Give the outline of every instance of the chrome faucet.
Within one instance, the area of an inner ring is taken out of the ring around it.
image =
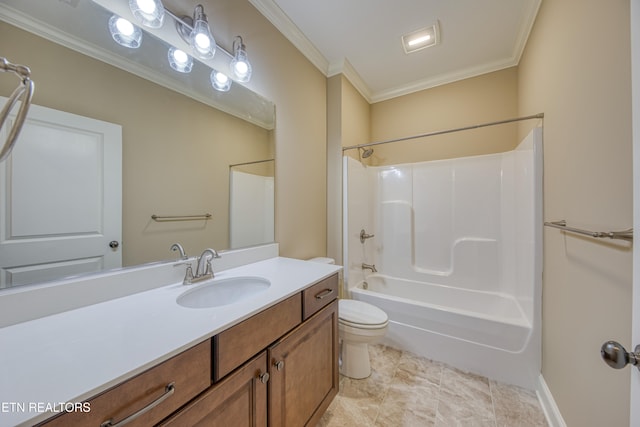
[[[174,243],[170,248],[171,251],[179,251],[181,261],[182,260],[186,260],[188,257],[184,250],[184,249],[180,243]]]
[[[197,259],[196,273],[194,275],[191,261],[177,263],[176,266],[181,265],[187,265],[185,275],[183,282],[184,285],[189,285],[213,278],[214,274],[212,267],[211,260],[215,258],[221,258],[217,251],[207,248],[203,252]],[[180,245],[175,243],[176,250],[180,250]]]
[[[362,267],[361,265],[362,270],[368,269],[371,270],[372,273],[377,273],[377,272],[376,268],[374,264],[368,264],[362,263]]]
[[[211,264],[212,259],[221,257],[216,250],[210,248],[206,248],[202,253],[198,259],[197,263],[196,272],[194,279],[198,279],[202,280],[214,277],[214,275]]]

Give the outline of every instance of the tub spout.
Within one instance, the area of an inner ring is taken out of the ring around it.
[[[373,264],[369,265],[371,264],[362,263],[362,270],[366,270],[367,269],[371,270],[372,273],[377,273],[377,271],[375,265]]]

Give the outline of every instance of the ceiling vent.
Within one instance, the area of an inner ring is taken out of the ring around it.
[[[429,47],[437,45],[440,41],[439,30],[439,25],[437,21],[434,24],[428,27],[417,30],[402,36],[402,42],[405,53],[409,54]]]

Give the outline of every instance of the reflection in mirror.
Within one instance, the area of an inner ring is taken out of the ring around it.
[[[89,0],[49,2],[37,0],[4,0],[0,7],[0,55],[30,67],[36,87],[33,103],[56,112],[62,112],[111,124],[121,128],[122,148],[122,167],[118,170],[105,170],[105,174],[121,176],[121,238],[100,230],[108,242],[116,241],[118,246],[106,250],[121,252],[122,267],[177,258],[169,249],[173,242],[180,242],[189,254],[196,255],[209,246],[219,250],[232,248],[229,226],[229,166],[274,158],[273,138],[274,104],[238,84],[225,94],[216,93],[210,86],[203,88],[196,82],[197,72],[186,76],[172,71],[166,59],[166,46],[153,46],[158,40],[146,36],[143,46],[133,52],[110,41],[106,21],[80,20],[78,12],[94,17],[107,13]],[[5,203],[0,214],[0,257],[7,257],[14,241],[8,241],[16,214],[12,213],[11,206]],[[13,158],[8,157],[1,180],[0,199],[9,199],[17,181],[11,174]],[[191,215],[211,212],[211,218],[193,221],[155,222],[151,216]],[[73,223],[75,210],[53,194],[46,203],[51,203],[51,210],[66,212]],[[13,272],[0,267],[1,287],[9,287],[7,277],[31,263],[28,259],[13,265]],[[54,257],[57,252],[55,245],[47,251],[47,262],[58,265],[87,258],[86,254],[74,256],[74,260],[61,260]],[[14,79],[0,78],[0,96],[8,96],[15,85]],[[92,262],[90,268],[73,272],[95,272],[107,267],[103,262]],[[31,273],[24,284],[54,279]],[[245,240],[244,245],[265,243],[263,232],[253,240]],[[109,40],[109,53],[100,44],[102,38]],[[64,47],[50,40],[63,41],[74,48]],[[21,176],[32,176],[23,165]],[[86,36],[73,35],[75,30],[85,32]],[[53,168],[53,172],[66,168],[63,164]],[[108,56],[116,66],[105,64]],[[149,80],[155,74],[159,85]],[[162,51],[163,55],[155,57],[154,50]],[[78,53],[82,48],[92,56]],[[131,68],[133,74],[124,70],[125,66]],[[62,31],[57,25],[67,25]],[[26,201],[31,196],[22,194]],[[43,36],[43,27],[49,32]]]
[[[231,165],[229,169],[230,195],[230,212],[229,216],[230,242],[230,248],[234,249],[258,244],[267,243],[274,241],[274,173],[275,162],[272,158],[268,160],[252,162],[235,165]]]

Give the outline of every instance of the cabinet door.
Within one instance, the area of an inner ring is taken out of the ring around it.
[[[176,414],[164,421],[161,425],[174,427],[193,426],[212,427],[216,426],[229,427],[267,427],[267,355],[264,351],[222,381],[218,382]]]
[[[338,304],[336,299],[269,349],[270,374],[269,391],[269,425],[281,427],[299,427],[307,425],[315,425],[338,392]]]

